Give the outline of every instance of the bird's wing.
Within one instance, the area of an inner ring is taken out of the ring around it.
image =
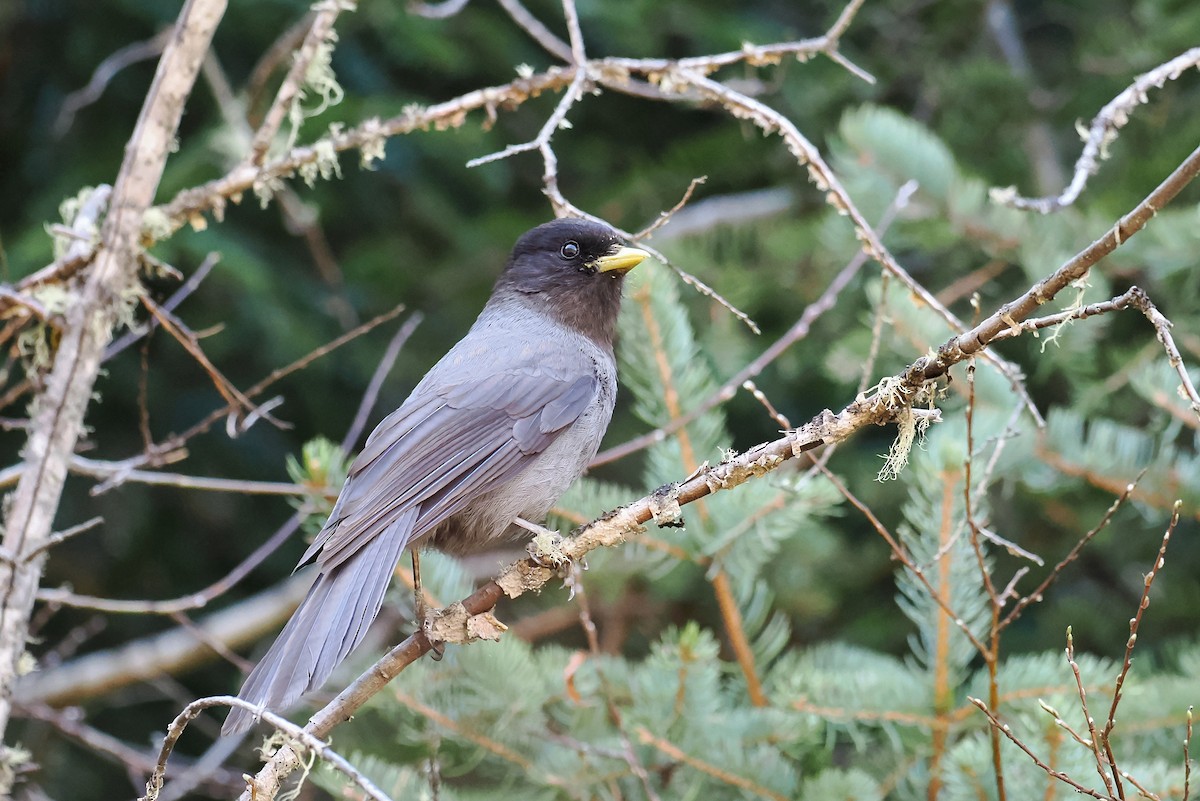
[[[546,364],[530,359],[509,367],[500,367],[424,382],[405,404],[380,424],[351,468],[349,476],[327,525],[301,562],[317,557],[324,571],[345,561],[415,508],[417,512],[404,539],[412,541],[457,512],[483,489],[490,490],[510,479],[582,415],[601,390],[593,369],[580,358],[573,364]]]

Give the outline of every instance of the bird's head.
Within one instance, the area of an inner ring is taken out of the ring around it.
[[[583,219],[558,219],[532,229],[520,237],[497,284],[497,293],[515,293],[528,303],[603,344],[611,344],[620,302],[624,275],[648,256],[645,251],[624,245],[615,231],[607,225]]]

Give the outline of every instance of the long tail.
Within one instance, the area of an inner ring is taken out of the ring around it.
[[[270,649],[248,676],[238,696],[251,703],[277,711],[290,707],[305,693],[321,686],[334,670],[361,641],[380,610],[385,593],[411,530],[411,520],[407,525],[390,527],[367,543],[355,554],[331,569],[318,575],[308,593]],[[232,709],[222,728],[222,734],[227,735],[244,731],[255,722],[254,714],[240,707]]]

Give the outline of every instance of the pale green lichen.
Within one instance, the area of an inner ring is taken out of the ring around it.
[[[157,242],[169,238],[174,229],[171,219],[163,210],[157,207],[151,207],[144,212],[141,225],[141,233],[144,241]]]
[[[913,445],[921,443],[930,424],[938,419],[937,414],[914,414],[913,405],[926,405],[930,412],[934,411],[938,392],[936,387],[923,387],[910,402],[905,402],[902,391],[903,383],[895,378],[889,378],[880,383],[875,403],[877,407],[884,408],[894,416],[898,430],[896,437],[877,476],[878,482],[897,478],[907,465]]]
[[[1084,307],[1084,299],[1086,291],[1091,287],[1087,273],[1071,282],[1070,286],[1076,290],[1075,298],[1062,310],[1069,313],[1075,313]],[[1072,315],[1052,327],[1050,335],[1042,339],[1041,350],[1043,352],[1050,343],[1058,344],[1058,339],[1065,327],[1073,323],[1075,319]]]
[[[43,372],[49,368],[53,359],[55,330],[43,322],[23,328],[16,338],[17,352],[22,361],[27,374],[32,375]],[[77,295],[75,291],[61,284],[49,283],[35,286],[26,291],[25,295],[40,306],[50,318],[61,317],[76,301]]]
[[[374,168],[374,162],[382,160],[385,156],[385,149],[387,138],[383,131],[381,121],[376,117],[364,121],[359,127],[360,133],[363,138],[359,147],[360,153],[360,165],[362,169],[370,170]]]
[[[252,186],[252,190],[259,202],[261,208],[266,209],[275,195],[285,187],[283,179],[275,175],[263,174],[259,174],[256,178]]]
[[[0,796],[8,798],[17,776],[24,772],[32,764],[32,753],[21,746],[8,746],[0,745]]]
[[[69,197],[60,202],[59,211],[62,223],[68,226],[75,226],[77,222],[75,218],[96,188],[91,186],[82,188],[74,197]],[[47,225],[46,229],[53,241],[53,250],[55,261],[64,258],[71,246],[78,241],[77,237],[56,231],[53,226]],[[90,223],[86,229],[80,230],[76,228],[73,233],[88,236],[93,244],[98,241],[99,229],[99,220]]]
[[[290,128],[285,148],[291,150],[297,141],[300,128],[305,120],[319,115],[331,107],[341,102],[344,97],[344,91],[338,82],[332,66],[332,55],[338,40],[337,32],[331,29],[323,41],[317,45],[305,71],[304,81],[290,107],[288,113]],[[313,99],[317,102],[312,105],[306,105],[306,101]]]
[[[334,177],[341,178],[340,165],[337,152],[331,140],[326,138],[318,141],[311,146],[315,155],[314,159],[301,165],[297,171],[300,176],[310,188],[314,186],[318,177],[325,180],[329,180]]]

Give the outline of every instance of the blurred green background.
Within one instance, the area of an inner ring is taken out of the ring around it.
[[[915,277],[937,293],[972,275],[985,314],[1097,237],[1173,169],[1200,142],[1200,78],[1194,70],[1156,92],[1124,131],[1078,206],[1051,221],[991,211],[955,195],[953,188],[1009,185],[1032,195],[1064,186],[1080,146],[1076,130],[1138,74],[1200,42],[1200,3],[1165,0],[988,3],[869,0],[844,38],[842,52],[877,79],[871,86],[824,58],[760,69],[737,66],[719,74],[783,112],[827,155],[873,221],[910,173],[927,180],[886,241]],[[221,253],[220,265],[179,311],[216,365],[240,388],[398,302],[426,314],[383,390],[371,423],[399,404],[419,377],[471,323],[517,235],[549,217],[536,153],[467,170],[467,160],[534,137],[558,95],[534,100],[485,129],[478,114],[456,129],[394,138],[374,171],[359,170],[356,153],[342,156],[342,178],[293,187],[318,222],[315,239],[290,231],[276,204],[264,210],[250,197],[204,231],[183,230],[151,252],[189,275],[211,250]],[[1095,427],[1076,441],[1079,471],[1042,467],[995,488],[992,529],[1055,562],[1098,519],[1118,488],[1148,465],[1155,496],[1126,508],[1068,572],[1053,599],[1007,635],[1010,652],[1058,650],[1068,623],[1090,650],[1116,657],[1173,497],[1185,498],[1185,517],[1147,626],[1153,650],[1195,639],[1200,595],[1194,426],[1148,398],[1139,370],[1164,360],[1144,319],[1129,314],[1066,329],[1058,346],[1027,338],[999,349],[1025,370],[1038,408],[1118,427],[1101,443]],[[676,202],[693,177],[706,175],[696,200],[773,188],[786,200],[786,211],[662,244],[667,253],[750,314],[764,329],[759,339],[693,292],[683,294],[705,358],[722,381],[787,329],[854,251],[850,227],[832,214],[779,141],[702,104],[666,104],[607,92],[580,102],[554,140],[563,192],[579,206],[634,231]],[[64,117],[64,105],[106,57],[172,23],[178,5],[135,1],[8,0],[0,9],[0,278],[10,283],[52,261],[46,225],[81,187],[113,180],[154,68],[151,59],[115,73],[95,101]],[[59,517],[60,529],[100,513],[105,525],[54,549],[44,583],[110,598],[168,598],[201,588],[230,570],[292,512],[284,500],[127,485],[93,499],[91,479],[71,478]],[[477,0],[449,20],[422,19],[399,2],[370,0],[340,19],[333,65],[346,99],[303,127],[299,141],[313,140],[333,121],[355,122],[512,80],[520,63],[540,71],[554,62],[493,3]],[[894,566],[884,545],[852,509],[822,522],[822,536],[789,538],[768,571],[778,605],[791,619],[795,646],[837,640],[904,655],[910,630],[895,606]],[[684,57],[821,34],[842,6],[823,2],[726,3],[702,0],[579,1],[589,56]],[[278,385],[287,432],[261,423],[234,441],[217,429],[191,443],[183,473],[286,481],[285,460],[313,436],[341,439],[395,323],[358,340]],[[762,375],[757,384],[794,423],[853,399],[879,293],[877,266],[870,265],[805,338]],[[1182,195],[1157,237],[1101,265],[1085,303],[1142,285],[1171,319],[1186,361],[1200,363],[1197,189]],[[235,690],[238,671],[217,660],[204,669],[89,704],[89,722],[141,747],[149,742],[188,698]],[[157,438],[185,428],[221,402],[200,368],[160,330],[148,349],[150,429]],[[189,102],[158,200],[223,173],[240,154],[203,79]],[[233,3],[214,39],[214,57],[234,90],[242,93],[267,46],[306,12],[304,2]],[[136,347],[108,365],[89,416],[88,456],[117,459],[140,452],[137,400],[141,361]],[[56,775],[38,777],[52,798],[104,798],[125,785],[121,770],[31,723],[16,733]],[[164,619],[62,610],[39,631],[46,647],[86,651],[108,647],[173,625]],[[896,526],[907,487],[873,480],[893,434],[868,431],[842,448],[830,465],[888,526]],[[697,618],[720,634],[720,622],[704,581],[639,587],[658,606],[629,646],[634,657],[669,623]],[[942,339],[905,322],[901,294],[873,379],[892,373]],[[778,426],[743,392],[725,408],[733,448],[774,438]],[[296,538],[215,606],[231,603],[286,577],[304,545]],[[598,470],[595,476],[644,494],[643,459],[637,455]],[[630,410],[626,392],[605,444],[612,445],[648,429]],[[534,0],[529,9],[565,37],[559,4]],[[279,74],[245,100],[253,119],[265,109]],[[24,433],[7,428],[0,437],[6,465],[16,461]],[[971,319],[970,292],[951,290],[952,309]],[[156,279],[150,293],[161,300],[177,285]],[[0,414],[21,419],[24,399]]]

